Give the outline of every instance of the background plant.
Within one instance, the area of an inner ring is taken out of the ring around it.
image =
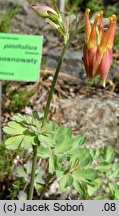
[[[20,10],[19,6],[15,6],[14,8],[6,10],[7,11],[4,10],[1,17],[0,18],[0,32],[5,32],[5,33],[9,32],[12,24],[13,20],[15,17],[20,11]]]

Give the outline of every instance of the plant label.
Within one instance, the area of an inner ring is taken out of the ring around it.
[[[28,35],[12,34],[0,33],[0,80],[22,81],[34,82],[39,80],[40,68],[40,67],[42,52],[43,36],[32,35]]]

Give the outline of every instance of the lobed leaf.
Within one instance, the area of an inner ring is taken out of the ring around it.
[[[32,147],[32,145],[36,145],[35,140],[34,142],[35,136],[28,135],[24,135],[24,137],[21,143],[21,147],[25,149],[28,149]]]
[[[51,155],[49,159],[49,173],[53,174],[57,168],[57,156],[53,155]]]
[[[96,193],[101,186],[102,182],[100,179],[96,179],[90,183],[92,184],[90,186],[88,183],[87,190],[89,195],[92,196]]]
[[[26,182],[28,178],[28,176],[23,167],[23,166],[20,165],[16,167],[14,171],[14,175],[18,177],[24,178]]]
[[[66,174],[68,175],[64,175],[64,176],[60,178],[59,183],[60,187],[63,192],[66,191],[67,187],[71,186],[73,182],[73,178],[71,174]]]
[[[74,178],[80,181],[86,181],[84,182],[91,181],[92,181],[96,179],[96,171],[95,170],[86,168],[87,169],[83,168],[77,168],[72,174]]]
[[[49,147],[45,148],[41,145],[38,147],[38,157],[44,158],[44,159],[48,158],[51,154],[51,151]]]
[[[96,170],[102,171],[103,172],[109,170],[113,167],[113,164],[109,163],[105,161],[100,163],[96,166]]]
[[[47,148],[49,146],[50,147],[54,147],[55,143],[55,142],[51,137],[45,136],[41,134],[37,136],[39,137],[38,138],[39,140],[41,145],[45,148]]]
[[[70,162],[71,160],[72,166],[76,163],[77,160],[79,160],[79,164],[80,168],[81,166],[85,167],[91,164],[92,162],[92,158],[88,149],[84,148],[80,148],[80,150],[79,151],[72,154],[71,157]]]
[[[85,191],[83,187],[80,182],[76,179],[74,179],[73,184],[74,187],[79,194],[81,198],[84,197],[85,193]]]
[[[9,121],[11,122],[8,122],[7,126],[4,127],[3,130],[6,134],[15,135],[23,134],[26,130],[26,127],[22,126],[21,124],[14,121]]]
[[[24,137],[24,135],[16,135],[18,136],[11,137],[6,140],[5,143],[4,143],[7,149],[16,150],[20,145],[21,144]]]
[[[73,139],[67,136],[66,136],[64,137],[63,137],[57,141],[56,145],[55,146],[55,152],[56,154],[60,154],[65,153],[71,149],[73,144],[72,140]]]

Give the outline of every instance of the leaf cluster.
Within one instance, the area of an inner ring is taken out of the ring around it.
[[[105,196],[105,197],[103,196],[104,199],[107,199],[108,196],[108,199],[117,200],[119,199],[119,162],[115,154],[114,148],[111,146],[105,146],[104,148],[96,149],[91,149],[90,152],[95,161],[99,161],[98,162],[95,168],[97,171],[97,175],[102,179],[102,183],[103,187],[102,186],[103,193]],[[99,198],[102,199],[102,197]]]
[[[53,175],[56,175],[59,184],[62,191],[66,191],[70,187],[74,187],[81,198],[85,196],[87,189],[90,196],[94,193],[100,188],[101,182],[97,177],[96,172],[92,167],[92,163],[93,159],[91,155],[89,150],[82,145],[86,143],[86,137],[81,134],[73,136],[72,129],[64,126],[58,126],[55,122],[51,121],[47,122],[43,127],[42,124],[42,118],[40,118],[37,112],[33,112],[32,116],[18,114],[12,117],[10,122],[3,128],[4,132],[11,136],[4,142],[7,149],[15,150],[19,148],[30,149],[34,145],[38,145],[38,157],[45,159],[48,159],[49,163],[49,168],[48,172]],[[25,173],[23,171],[20,173]]]
[[[15,150],[21,148],[28,150],[32,148],[34,144],[38,146],[38,157],[44,160],[48,160],[49,166],[48,171],[49,175],[56,176],[57,180],[59,183],[60,187],[63,192],[68,190],[68,188],[75,188],[79,198],[88,199],[104,199],[101,195],[97,196],[99,188],[105,194],[105,198],[110,197],[110,199],[119,199],[119,170],[118,161],[116,161],[115,152],[112,146],[108,146],[103,148],[97,149],[89,149],[84,146],[86,141],[86,137],[81,134],[74,136],[72,133],[72,129],[64,126],[58,126],[54,121],[49,121],[42,127],[42,119],[37,112],[33,112],[32,116],[18,114],[12,117],[10,122],[4,127],[3,131],[10,136],[4,143],[7,149]],[[26,183],[30,176],[31,169],[30,167],[32,162],[28,163],[25,169],[21,165],[15,168],[15,176],[23,178]],[[40,191],[44,183],[42,178],[44,174],[37,168],[35,178],[35,187],[37,192]],[[19,195],[24,200],[26,195],[25,195],[22,190]]]

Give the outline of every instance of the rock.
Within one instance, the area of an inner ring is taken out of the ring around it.
[[[73,126],[73,129],[74,128],[78,128],[77,131],[86,135],[87,137],[87,146],[98,147],[107,145],[111,145],[115,146],[118,154],[119,134],[119,98],[116,94],[112,94],[112,96],[110,92],[110,96],[106,97],[102,95],[102,96],[93,97],[83,96],[79,96],[74,99],[70,99],[61,100],[61,101],[60,105],[63,110],[65,119],[65,124],[70,127]],[[73,125],[72,124],[73,121]]]
[[[86,76],[84,69],[83,63],[82,60],[82,52],[81,50],[79,51],[67,51],[65,55],[63,64],[62,65],[61,71],[65,73],[67,73],[71,75],[75,76],[79,78],[79,77],[84,80],[85,80]],[[51,49],[44,53],[44,55],[46,58],[46,62],[47,66],[52,68],[56,68],[58,59],[59,59],[61,52],[61,48],[60,50],[58,49]]]
[[[0,9],[3,10],[7,9],[5,10],[11,9],[18,5],[20,9],[20,12],[16,16],[13,22],[13,24],[11,28],[11,32],[16,33],[31,34],[29,33],[36,34],[40,34],[40,30],[38,29],[42,29],[44,26],[44,20],[39,18],[38,15],[35,14],[30,6],[27,1],[23,0],[8,0],[7,2],[5,1],[0,0]]]

